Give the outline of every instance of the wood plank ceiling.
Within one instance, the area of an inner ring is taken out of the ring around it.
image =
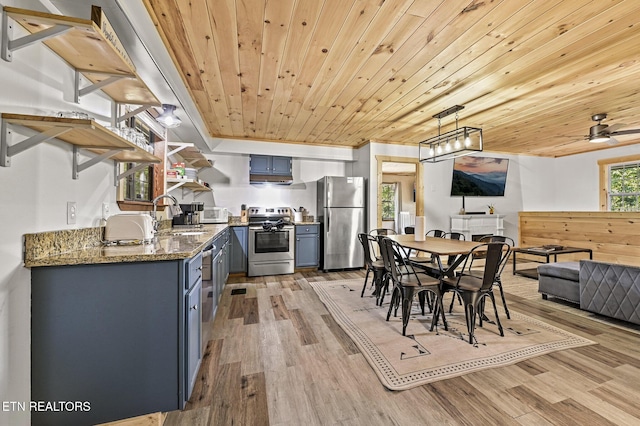
[[[143,0],[213,137],[218,137],[356,147],[371,142],[413,144],[438,134],[438,121],[431,116],[454,105],[466,106],[459,114],[460,125],[483,127],[486,151],[556,157],[611,147],[606,144],[591,144],[586,141],[593,113],[607,112],[607,124],[625,123],[627,128],[640,128],[640,2],[636,0],[569,0],[563,1],[491,0]],[[640,137],[618,136],[619,146],[640,142]],[[442,133],[454,127],[454,115],[442,119]]]

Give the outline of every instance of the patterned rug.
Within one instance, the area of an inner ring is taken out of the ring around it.
[[[383,307],[375,306],[375,298],[370,296],[360,297],[363,280],[352,280],[314,282],[310,284],[335,320],[357,345],[376,373],[385,387],[392,390],[402,390],[480,370],[512,364],[533,357],[560,350],[593,344],[594,342],[522,314],[510,311],[511,317],[509,321],[499,307],[499,313],[505,336],[501,338],[496,324],[492,321],[493,311],[489,300],[487,305],[490,322],[485,321],[482,328],[477,327],[475,333],[477,344],[469,344],[464,312],[461,306],[456,302],[453,313],[447,314],[448,332],[442,326],[430,333],[431,314],[421,315],[416,298],[407,330],[407,337],[401,335],[402,325],[400,309],[397,317],[392,316],[387,323],[386,318],[390,297],[386,297]],[[451,296],[446,295],[445,306],[448,311],[448,302]]]

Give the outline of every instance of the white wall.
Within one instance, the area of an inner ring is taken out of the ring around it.
[[[70,145],[59,142],[48,142],[37,146],[12,157],[10,167],[0,167],[0,200],[3,206],[0,210],[0,293],[0,401],[13,401],[28,402],[30,397],[30,270],[22,267],[23,234],[64,229],[91,227],[99,224],[102,202],[109,202],[112,212],[117,212],[115,188],[113,184],[113,167],[111,162],[102,162],[80,173],[79,180],[72,180],[72,150]],[[73,72],[63,61],[39,42],[13,53],[13,62],[0,61],[0,79],[3,83],[0,92],[0,112],[46,115],[59,111],[84,111],[99,118],[106,118],[110,112],[110,101],[101,95],[95,94],[84,97],[79,105],[73,103]],[[29,412],[0,412],[0,425],[21,425],[30,423]],[[45,11],[38,1],[4,0],[2,5]],[[66,205],[67,201],[76,201],[78,208],[77,223],[73,225],[66,224]],[[19,130],[14,130],[10,144],[25,139]],[[15,37],[25,33],[16,24]]]

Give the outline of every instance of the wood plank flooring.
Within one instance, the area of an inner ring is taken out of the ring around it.
[[[542,300],[537,293],[537,280],[512,275],[508,269],[502,274],[510,310],[521,312],[590,339],[599,344],[544,355],[509,366],[487,370],[398,392],[386,390],[357,348],[330,316],[308,283],[312,282],[365,277],[362,271],[328,273],[312,272],[254,278],[232,277],[224,290],[215,319],[204,323],[204,355],[194,393],[185,410],[168,413],[164,424],[168,426],[183,425],[382,425],[481,425],[492,424],[515,425],[640,425],[640,327],[599,317],[556,299]],[[231,289],[246,288],[246,294],[231,295]]]

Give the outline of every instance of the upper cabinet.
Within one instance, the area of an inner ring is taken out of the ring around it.
[[[92,6],[92,19],[88,20],[9,7],[4,7],[4,14],[11,19],[7,19],[8,24],[2,28],[2,58],[10,62],[14,52],[35,42],[41,41],[79,73],[92,83],[80,89],[79,78],[76,78],[76,99],[95,90],[101,90],[118,103],[149,105],[160,105],[160,102],[135,72],[135,67],[100,7]],[[32,34],[18,38],[13,38],[15,22]]]
[[[279,156],[255,155],[250,155],[250,184],[264,184],[289,185],[293,182],[292,175],[292,158]]]
[[[292,159],[290,157],[259,155],[250,155],[250,173],[260,175],[291,175],[291,169]]]

